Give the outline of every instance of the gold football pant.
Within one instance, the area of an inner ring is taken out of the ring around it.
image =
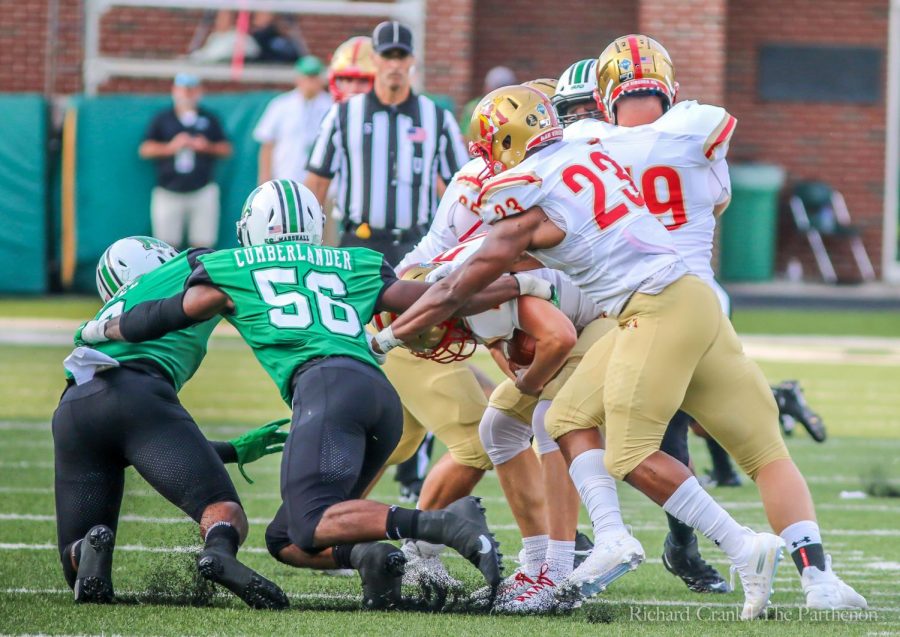
[[[548,434],[555,439],[573,430],[606,425],[606,467],[615,478],[622,479],[658,449],[671,416],[680,408],[696,419],[735,459],[753,479],[764,465],[789,455],[779,431],[776,405],[766,379],[757,365],[747,358],[729,320],[723,315],[714,292],[696,276],[686,275],[656,295],[634,294],[618,319],[618,326],[594,345],[558,394],[545,417]]]
[[[580,363],[582,358],[600,338],[618,324],[613,319],[597,319],[584,328],[578,338],[567,360],[556,376],[546,384],[541,394],[537,397],[524,394],[517,389],[513,380],[508,378],[499,384],[491,395],[488,403],[490,407],[494,408],[531,427],[534,408],[542,400],[553,400]]]
[[[390,352],[382,369],[400,396],[404,415],[403,436],[386,464],[399,464],[412,456],[428,431],[432,432],[448,449],[454,460],[460,464],[487,471],[493,467],[480,441],[478,427],[487,403],[482,388],[465,362],[442,364],[416,357],[405,349],[396,348]]]

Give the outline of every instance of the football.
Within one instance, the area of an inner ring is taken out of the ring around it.
[[[533,362],[536,343],[535,339],[520,329],[515,329],[512,337],[507,343],[507,358],[512,362],[522,367],[527,367]]]

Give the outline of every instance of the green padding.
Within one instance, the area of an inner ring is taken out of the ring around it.
[[[47,183],[46,170],[47,103],[41,95],[0,95],[0,190],[0,259],[0,293],[41,293],[47,290],[46,260],[47,256]]]
[[[170,107],[172,99],[167,95],[113,95],[75,98],[72,103],[78,110],[76,187],[77,266],[74,287],[79,291],[94,292],[95,264],[105,248],[114,241],[125,236],[150,233],[150,193],[155,183],[154,164],[139,158],[137,152],[149,122],[159,110]],[[204,97],[201,105],[218,115],[235,150],[232,158],[218,163],[216,172],[222,195],[222,216],[220,224],[219,247],[231,247],[236,244],[234,226],[246,195],[256,185],[258,144],[252,140],[252,129],[274,92],[255,92],[239,94],[217,94]]]

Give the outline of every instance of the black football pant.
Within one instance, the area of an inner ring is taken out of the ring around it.
[[[282,455],[281,480],[282,504],[266,531],[266,544],[274,557],[286,546],[292,543],[310,554],[326,548],[314,546],[314,533],[326,509],[338,503],[359,498],[381,469],[399,441],[402,431],[402,408],[396,392],[382,372],[371,365],[348,357],[329,357],[303,367],[295,374],[291,431]]]
[[[74,575],[66,551],[67,547],[84,536],[91,527],[101,524],[116,530],[123,493],[125,468],[131,465],[159,493],[197,522],[207,506],[221,501],[240,502],[235,488],[222,461],[178,399],[173,386],[159,372],[117,368],[100,373],[85,384],[68,386],[52,418],[55,459],[55,493],[58,545],[67,580],[74,587]]]

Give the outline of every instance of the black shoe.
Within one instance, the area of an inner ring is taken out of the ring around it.
[[[401,585],[407,559],[400,549],[390,544],[378,542],[356,544],[351,551],[350,557],[351,565],[358,570],[362,583],[364,609],[377,610],[397,607],[401,602]]]
[[[108,526],[98,525],[90,529],[81,543],[81,550],[74,590],[75,601],[81,603],[111,603],[114,597],[111,575],[111,571],[114,543],[114,534]]]
[[[588,557],[593,549],[594,545],[591,539],[585,534],[579,531],[575,535],[575,549],[574,568],[578,568],[583,561]]]
[[[491,589],[493,596],[502,579],[502,555],[499,550],[499,544],[488,528],[484,511],[479,498],[467,496],[456,501],[439,511],[423,511],[418,523],[421,538],[449,546],[461,554],[480,570]]]
[[[701,482],[703,486],[708,488],[719,487],[738,487],[742,486],[742,482],[738,474],[733,471],[726,473],[717,472],[713,470],[709,470]]]
[[[673,543],[672,534],[668,534],[665,541],[662,559],[663,564],[668,571],[681,579],[691,591],[702,593],[727,593],[732,591],[729,585],[713,566],[704,561],[699,552],[696,536],[694,536],[689,544],[683,546]]]
[[[404,503],[416,503],[419,498],[423,483],[423,480],[418,480],[408,483],[401,483],[399,491],[400,491],[399,500]]]
[[[205,548],[198,557],[198,570],[203,577],[225,587],[254,609],[267,609],[280,610],[288,607],[290,601],[280,587],[240,562],[237,558],[226,551],[215,548]]]
[[[772,389],[777,403],[780,414],[786,414],[802,424],[812,438],[819,443],[826,440],[826,432],[824,424],[820,416],[810,409],[798,381],[784,381]]]

